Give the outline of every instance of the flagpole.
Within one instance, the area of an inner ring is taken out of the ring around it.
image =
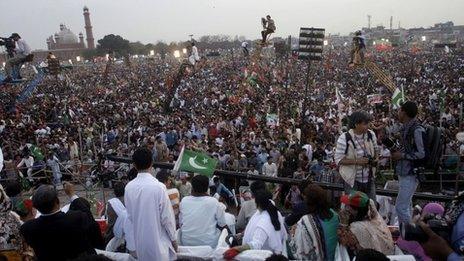
[[[177,160],[176,161],[173,168],[173,172],[178,172],[180,165],[182,161],[183,153],[184,155],[185,144],[183,145]]]

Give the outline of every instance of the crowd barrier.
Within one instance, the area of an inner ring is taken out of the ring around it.
[[[223,170],[215,170],[214,175],[228,177],[244,179],[251,180],[261,180],[267,182],[281,184],[298,185],[303,181],[300,179],[287,178],[279,177],[271,177],[259,175],[255,175],[242,172],[231,171]],[[432,201],[445,202],[452,200],[454,198],[451,196],[416,192],[412,198],[416,199]],[[324,182],[313,182],[328,190],[343,191],[344,189],[343,184],[339,184]],[[398,192],[397,190],[393,190],[381,188],[376,188],[376,193],[379,195],[395,197],[397,196]],[[131,164],[132,160],[129,158],[122,157],[118,157],[111,155],[106,155],[106,159],[116,162]],[[157,168],[166,169],[172,169],[175,164],[169,163],[154,162],[153,167]]]

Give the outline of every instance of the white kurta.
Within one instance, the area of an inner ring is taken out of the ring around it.
[[[114,236],[120,239],[125,239],[126,243],[126,248],[131,251],[135,251],[135,244],[134,239],[133,226],[131,222],[127,218],[127,211],[125,207],[121,201],[117,198],[111,198],[108,202],[111,206],[117,215],[116,221],[113,227]]]
[[[248,225],[247,225],[245,230],[242,245],[249,245],[251,249],[256,250],[269,250],[280,255],[283,251],[284,244],[286,237],[286,232],[282,217],[280,213],[278,214],[281,227],[279,231],[276,231],[272,224],[270,217],[267,211],[256,211],[249,221]]]
[[[136,251],[139,261],[166,260],[176,260],[176,255],[171,242],[176,240],[175,229],[175,220],[172,207],[166,191],[166,187],[149,173],[139,173],[136,178],[126,185],[124,198],[128,216],[128,219],[132,222],[135,240]]]
[[[0,172],[3,168],[3,164],[4,160],[2,150],[0,146]]]

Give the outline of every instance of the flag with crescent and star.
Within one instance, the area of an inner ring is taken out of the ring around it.
[[[183,171],[197,173],[210,177],[212,176],[217,165],[218,161],[215,159],[210,157],[204,153],[187,150],[183,147],[175,164],[173,170],[176,171]]]

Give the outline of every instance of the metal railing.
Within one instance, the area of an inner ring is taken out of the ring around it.
[[[300,184],[304,180],[298,179],[278,177],[271,177],[259,175],[250,174],[242,172],[231,171],[225,170],[215,170],[214,175],[220,176],[237,178],[251,180],[259,180],[272,183],[285,184],[296,185]],[[446,202],[452,200],[453,196],[415,192],[413,198],[416,199],[432,201]],[[340,191],[344,191],[344,188],[342,184],[331,183],[323,182],[312,182],[326,189],[331,190]],[[380,188],[376,188],[376,194],[381,195],[395,197],[397,196],[398,192],[397,190],[393,190]],[[116,162],[131,164],[133,162],[130,158],[108,155],[105,157],[109,160]],[[170,163],[154,162],[153,167],[164,169],[173,169],[174,164]]]

